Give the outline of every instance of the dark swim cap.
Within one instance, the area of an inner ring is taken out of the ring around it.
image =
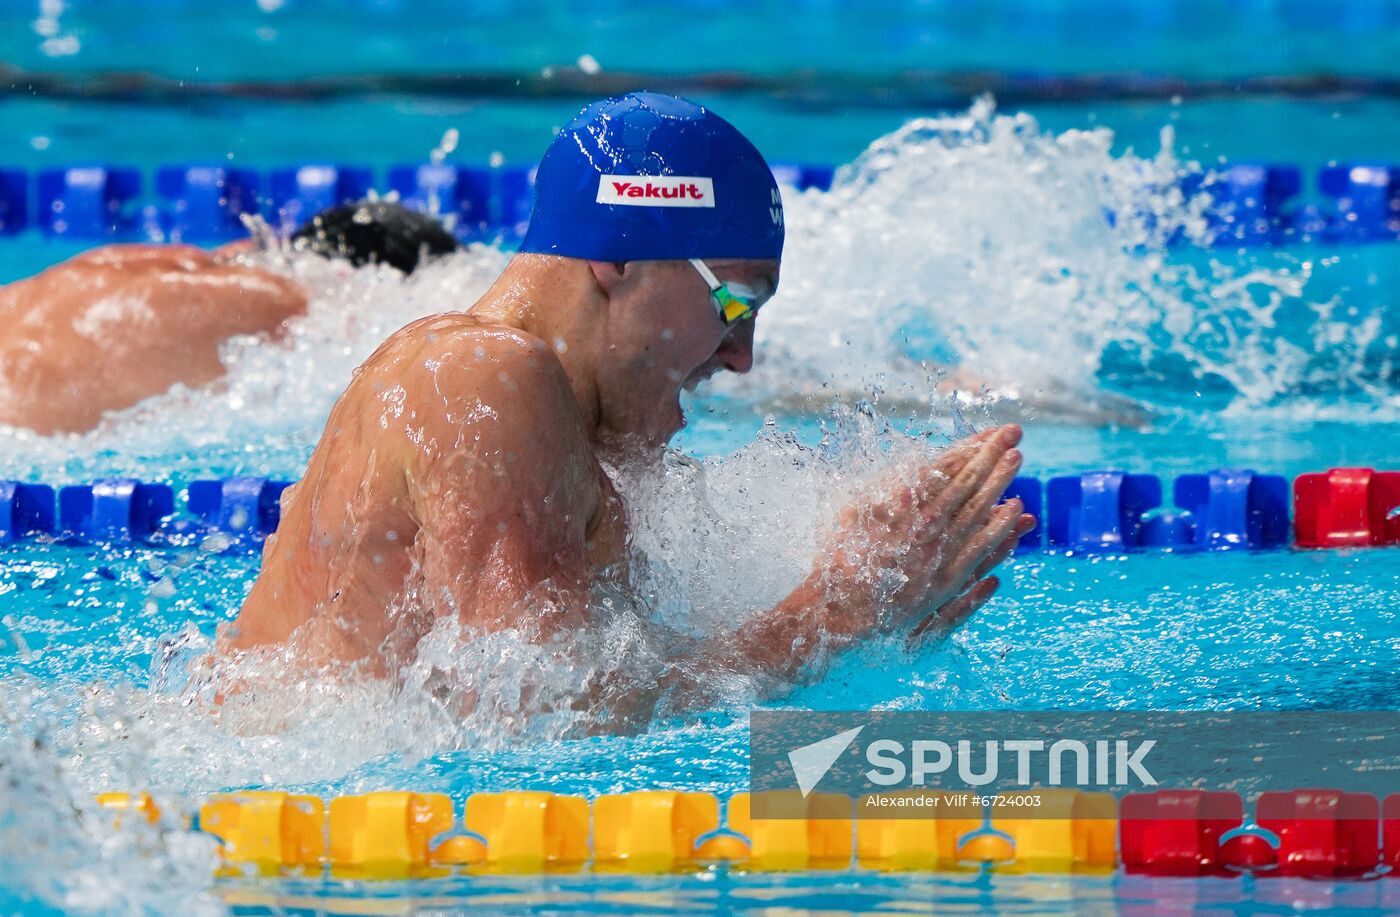
[[[380,201],[360,201],[327,209],[317,214],[292,236],[293,248],[312,251],[330,258],[345,258],[357,267],[370,262],[390,265],[406,273],[412,273],[424,255],[443,255],[459,250],[459,243],[438,220],[426,214],[392,203]]]
[[[537,169],[534,210],[520,251],[603,261],[664,260],[698,258],[780,259],[784,238],[783,212],[777,184],[763,156],[726,120],[685,99],[649,92],[636,92],[589,105],[557,135]]]

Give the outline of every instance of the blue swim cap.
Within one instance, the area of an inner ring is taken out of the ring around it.
[[[569,123],[550,144],[537,170],[533,213],[520,250],[598,261],[664,260],[698,258],[780,259],[784,236],[783,212],[777,184],[763,156],[731,124],[693,102],[664,94],[637,92],[591,104]]]

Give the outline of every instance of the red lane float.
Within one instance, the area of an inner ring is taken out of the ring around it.
[[[1258,873],[1259,876],[1336,877],[1360,876],[1374,870],[1380,862],[1379,835],[1380,802],[1372,795],[1324,789],[1299,789],[1262,793],[1256,803],[1256,821],[1259,827],[1272,832],[1279,838],[1276,869]]]
[[[1221,836],[1242,825],[1244,814],[1243,800],[1237,793],[1193,790],[1162,790],[1150,793],[1129,794],[1120,801],[1120,859],[1128,873],[1158,876],[1236,875],[1221,856]]]
[[[1400,878],[1400,793],[1387,795],[1382,804],[1382,847],[1381,864],[1392,868],[1387,877]]]
[[[1300,475],[1294,482],[1295,541],[1299,547],[1338,547],[1400,544],[1400,476],[1400,472],[1379,472],[1369,468],[1334,468],[1327,472]]]

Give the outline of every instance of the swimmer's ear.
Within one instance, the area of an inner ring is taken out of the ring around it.
[[[598,285],[609,296],[613,295],[620,287],[634,278],[639,262],[589,261],[588,263]]]

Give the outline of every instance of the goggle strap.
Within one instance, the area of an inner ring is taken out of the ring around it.
[[[714,273],[708,267],[703,260],[697,258],[689,259],[689,263],[698,271],[709,286],[712,292],[719,289],[722,285]]]

